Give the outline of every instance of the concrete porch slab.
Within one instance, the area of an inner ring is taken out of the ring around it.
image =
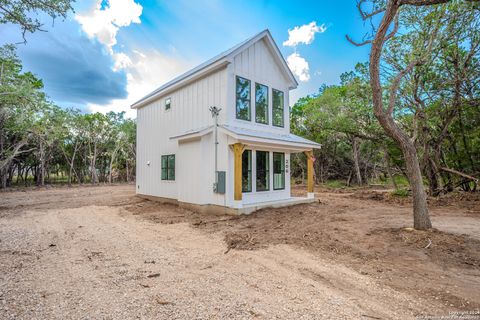
[[[260,202],[242,205],[244,207],[235,209],[237,214],[250,214],[258,210],[268,208],[278,208],[301,204],[311,203],[315,201],[315,198],[299,197],[291,197],[291,198],[279,200],[264,202]]]

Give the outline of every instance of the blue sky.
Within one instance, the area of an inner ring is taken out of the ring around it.
[[[54,26],[48,17],[40,17],[48,31],[27,35],[27,44],[18,44],[18,51],[26,71],[32,71],[44,80],[45,90],[52,100],[61,106],[81,108],[86,111],[127,111],[131,103],[168,80],[263,30],[269,28],[285,59],[295,53],[297,59],[288,60],[294,65],[300,86],[291,93],[291,104],[300,97],[317,92],[321,84],[338,84],[340,73],[354,69],[354,64],[368,60],[368,47],[358,48],[345,41],[345,33],[359,40],[368,29],[361,20],[353,0],[325,1],[235,1],[208,0],[204,1],[180,0],[171,1],[113,0],[98,1],[78,1],[74,6],[76,11],[64,21],[55,21]],[[2,25],[0,29],[0,38],[4,43],[21,42],[21,34],[15,27]],[[289,40],[294,42],[295,46],[282,45]],[[300,28],[297,33],[289,34],[295,27]]]

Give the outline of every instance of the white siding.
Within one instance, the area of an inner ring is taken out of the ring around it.
[[[289,132],[289,108],[288,104],[289,98],[289,80],[285,77],[285,73],[280,69],[279,65],[275,62],[273,53],[264,40],[260,40],[235,56],[233,60],[233,65],[229,74],[229,82],[233,87],[228,97],[228,104],[229,108],[228,119],[229,124],[239,127],[246,127],[258,130],[265,130],[273,132]],[[251,81],[251,121],[240,120],[236,119],[235,90],[235,77],[238,75]],[[255,123],[255,96],[254,87],[256,82],[268,86],[269,90],[269,125]],[[284,94],[284,127],[280,128],[272,125],[272,89],[281,90]]]
[[[216,194],[212,190],[215,179],[214,160],[214,136],[210,133],[194,140],[179,143],[169,137],[212,125],[213,121],[208,108],[213,105],[222,108],[218,124],[227,124],[259,130],[285,133],[289,132],[289,80],[276,62],[272,52],[265,40],[260,40],[235,56],[227,67],[200,79],[173,92],[163,96],[148,105],[137,110],[137,193],[175,199],[184,202],[199,204],[215,204],[228,207],[233,205],[233,153],[229,145],[236,142],[234,138],[219,133],[218,158],[218,170],[226,172],[226,195]],[[270,191],[255,192],[255,161],[253,161],[252,182],[253,192],[244,194],[243,204],[285,199],[290,197],[290,173],[289,168],[290,154],[285,153],[286,165],[285,190],[273,190],[273,158],[270,152]],[[252,85],[251,106],[251,122],[236,119],[235,92],[235,79],[237,75],[250,80]],[[269,87],[269,125],[255,123],[255,98],[254,89],[255,81]],[[272,126],[272,89],[276,89],[284,92],[284,127],[280,128]],[[176,154],[176,181],[161,181],[161,155]],[[165,112],[164,103],[166,98],[171,98],[171,109]],[[266,148],[260,150],[272,152],[276,150]]]
[[[178,142],[168,139],[172,136],[194,129],[208,126],[212,124],[212,118],[208,108],[213,105],[221,107],[226,104],[226,69],[222,69],[158,99],[148,105],[137,110],[137,193],[168,198],[178,199],[179,184],[184,188],[188,188],[191,184],[193,192],[197,192],[196,188],[197,180],[190,184],[180,184],[179,177],[185,176],[180,172],[183,159],[179,161],[178,150]],[[161,155],[176,154],[176,181],[161,181]],[[171,110],[164,110],[165,99],[171,97]],[[192,175],[189,180],[201,179],[200,173]],[[225,121],[226,113],[221,113],[220,121]],[[190,194],[188,190],[182,190],[182,196]]]

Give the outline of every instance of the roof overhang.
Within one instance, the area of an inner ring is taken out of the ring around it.
[[[193,130],[188,131],[181,134],[170,137],[170,140],[176,140],[179,142],[183,142],[200,138],[205,135],[211,133],[213,130],[213,125],[211,126],[205,127]]]
[[[234,127],[226,125],[219,125],[218,128],[219,132],[227,135],[235,140],[233,143],[240,143],[257,148],[262,148],[280,150],[294,153],[306,151],[314,149],[320,149],[321,145],[312,141],[291,134],[287,134],[274,133]],[[170,137],[170,140],[176,140],[180,143],[199,139],[204,136],[213,132],[214,126],[209,126],[192,130],[176,135]],[[292,138],[302,141],[288,141]]]
[[[257,136],[252,134],[241,134],[233,132],[225,128],[221,127],[220,130],[231,137],[236,140],[237,143],[241,143],[255,148],[265,148],[269,150],[273,149],[286,151],[294,153],[308,151],[314,149],[319,149],[321,146],[315,143],[302,143],[283,140],[280,135],[278,138],[270,137],[266,138],[266,137]]]

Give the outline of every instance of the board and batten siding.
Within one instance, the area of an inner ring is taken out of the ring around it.
[[[228,99],[228,108],[233,111],[228,113],[228,123],[234,126],[266,131],[288,133],[290,129],[289,118],[289,81],[276,62],[273,54],[265,41],[263,40],[255,43],[238,54],[233,58],[233,62],[229,69],[229,85],[234,89],[230,91]],[[251,121],[240,120],[236,118],[235,86],[236,76],[240,76],[251,81]],[[256,123],[255,118],[255,83],[266,85],[269,90],[269,125]],[[276,127],[272,125],[272,89],[281,90],[284,94],[284,128]]]
[[[178,199],[180,185],[182,189],[189,188],[193,190],[182,190],[183,195],[192,195],[198,192],[198,186],[202,184],[197,181],[202,179],[202,174],[195,174],[189,169],[189,176],[186,175],[184,159],[180,160],[178,152],[178,142],[169,138],[181,134],[189,130],[205,127],[214,124],[208,107],[215,105],[221,107],[226,106],[227,78],[227,72],[225,68],[208,75],[174,91],[161,96],[153,102],[137,110],[137,193],[142,194],[174,199]],[[176,154],[176,181],[161,181],[161,155]],[[171,110],[165,110],[165,101],[169,97],[171,101]],[[185,152],[185,156],[191,156],[191,148],[196,149],[196,146],[189,146]],[[225,122],[226,112],[220,114],[220,123]],[[197,155],[195,161],[204,162]],[[180,181],[179,179],[188,179],[188,181]]]

